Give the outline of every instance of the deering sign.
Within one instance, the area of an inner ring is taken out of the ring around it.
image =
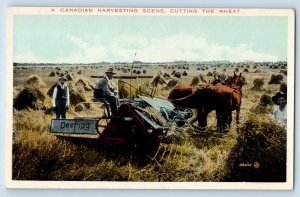
[[[97,132],[96,126],[97,122],[97,119],[54,119],[51,121],[51,125],[50,132],[52,133],[56,133],[75,134],[96,134]]]

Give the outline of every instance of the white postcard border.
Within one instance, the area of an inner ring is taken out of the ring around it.
[[[288,85],[287,112],[287,132],[287,181],[283,183],[277,183],[228,182],[122,182],[70,181],[22,181],[12,180],[12,130],[13,92],[13,23],[13,16],[19,14],[40,15],[38,14],[73,15],[135,15],[139,16],[148,15],[154,15],[159,16],[166,15],[170,15],[170,9],[176,8],[163,8],[167,13],[142,13],[137,14],[129,13],[89,13],[59,12],[63,7],[11,7],[7,9],[7,24],[6,69],[6,101],[5,105],[6,119],[5,129],[6,133],[6,156],[6,188],[42,188],[47,189],[51,188],[64,189],[226,189],[238,189],[289,190],[293,189],[294,173],[294,84],[295,40],[295,14],[293,9],[249,9],[227,8],[204,8],[207,10],[232,9],[239,10],[242,12],[229,14],[232,16],[288,16],[288,72],[287,81]],[[183,16],[189,15],[196,16],[228,16],[228,14],[204,13],[199,15],[182,13]],[[139,10],[152,8],[135,8]],[[110,8],[113,9],[123,9],[121,8]],[[93,9],[99,9],[94,6]],[[64,7],[67,8],[75,8],[73,7]],[[53,14],[52,8],[55,10]],[[80,9],[86,9],[82,7]]]

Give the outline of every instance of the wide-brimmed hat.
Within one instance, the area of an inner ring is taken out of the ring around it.
[[[113,68],[108,68],[106,72],[104,73],[106,73],[117,74],[113,72]]]
[[[60,81],[61,80],[67,81],[67,80],[64,76],[60,76],[58,80]]]
[[[277,106],[278,105],[278,101],[277,103],[278,98],[282,97],[286,99],[287,99],[287,95],[285,93],[281,92],[277,92],[272,98],[273,104],[274,102]]]

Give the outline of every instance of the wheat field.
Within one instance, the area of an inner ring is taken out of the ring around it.
[[[189,135],[189,128],[177,131],[177,139],[169,144],[161,143],[157,150],[145,153],[138,150],[111,148],[104,148],[94,145],[77,144],[59,139],[49,133],[51,119],[55,117],[51,108],[51,95],[48,90],[58,81],[58,75],[50,76],[52,72],[68,74],[72,73],[72,80],[68,81],[69,85],[75,84],[78,98],[82,98],[87,102],[92,101],[92,92],[86,86],[86,82],[93,86],[97,79],[90,76],[95,75],[102,75],[108,66],[73,65],[65,66],[61,65],[53,66],[33,65],[36,67],[22,66],[14,66],[13,91],[15,101],[26,86],[37,87],[44,98],[35,102],[33,108],[13,109],[13,170],[12,175],[14,180],[44,180],[87,181],[175,181],[182,182],[189,181],[208,182],[231,181],[285,181],[285,176],[286,138],[283,128],[272,119],[271,112],[276,107],[272,104],[261,106],[260,101],[262,95],[273,96],[287,80],[285,74],[279,84],[269,84],[272,75],[281,75],[280,72],[287,69],[273,62],[272,66],[263,63],[250,63],[228,64],[221,65],[217,64],[189,65],[185,67],[177,67],[171,64],[165,65],[146,66],[142,65],[134,65],[136,70],[146,70],[145,75],[156,76],[158,72],[170,74],[172,78],[176,78],[171,74],[174,69],[182,73],[185,71],[188,75],[177,78],[179,84],[190,85],[194,77],[202,75],[208,83],[215,79],[211,76],[207,76],[208,72],[218,71],[232,76],[234,71],[241,72],[246,81],[242,89],[242,101],[239,126],[235,123],[234,119],[229,132],[221,136],[201,136]],[[82,105],[76,97],[67,114],[67,118],[82,117],[98,117],[102,113],[98,106],[92,104],[88,106]],[[132,96],[151,93],[151,78],[133,79],[131,84],[138,89],[133,89]],[[167,88],[166,84],[158,85],[155,96],[166,100],[172,88]],[[209,113],[207,130],[212,132],[216,131],[216,123],[215,112]],[[130,75],[130,72],[122,73],[122,65],[114,66],[118,75]],[[252,164],[259,161],[260,167],[256,169],[252,166],[248,168],[243,167],[243,164]],[[255,89],[254,79],[260,79],[262,83],[259,88]],[[37,78],[33,81],[28,81],[33,75]],[[84,83],[77,83],[80,79],[84,80]],[[259,154],[253,156],[253,151]],[[203,70],[197,68],[208,67]],[[118,79],[113,79],[118,84]],[[127,83],[131,82],[126,78]]]

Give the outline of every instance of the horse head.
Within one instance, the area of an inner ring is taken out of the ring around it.
[[[234,71],[234,75],[232,76],[228,76],[228,77],[224,82],[224,84],[230,87],[236,89],[234,88],[238,88],[240,91],[242,88],[242,87],[244,84],[241,79],[242,79],[242,74],[241,72],[238,76]]]

